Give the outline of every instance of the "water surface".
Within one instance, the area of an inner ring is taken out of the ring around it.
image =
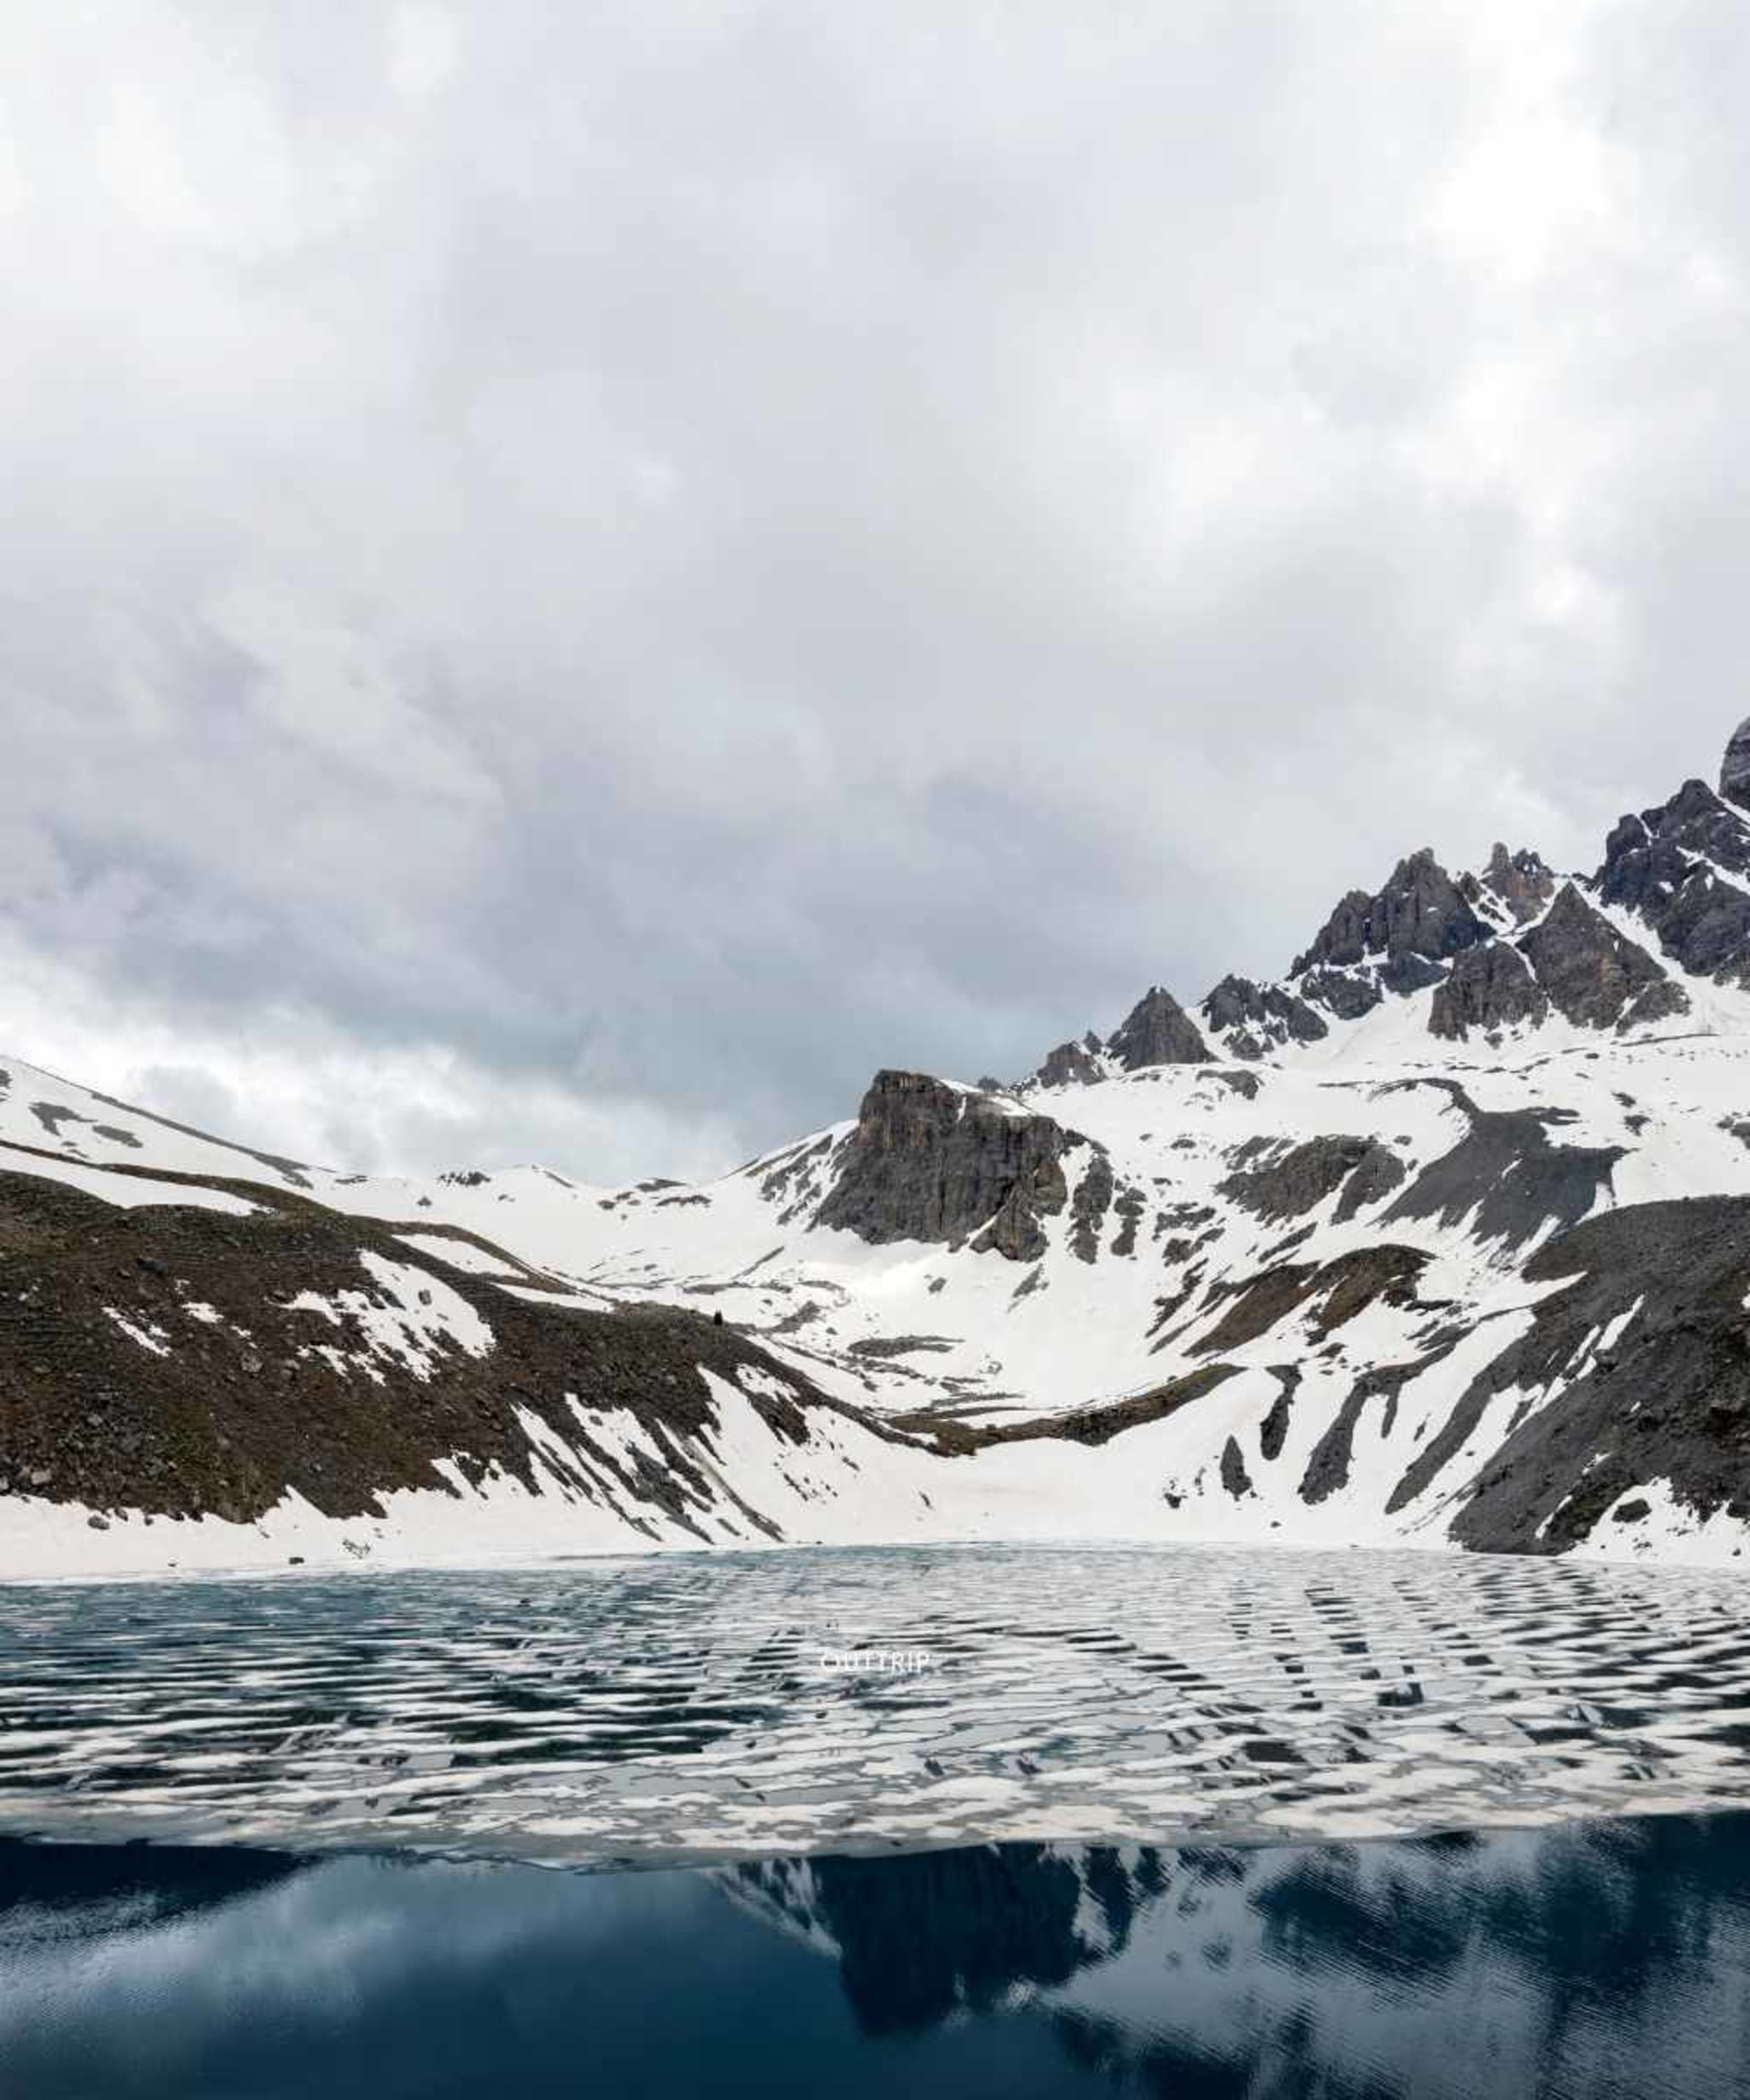
[[[6,1588],[0,1595],[0,1828],[68,1838],[192,1839],[291,1848],[391,1848],[552,1862],[675,1862],[1044,1839],[1109,1844],[1401,1836],[1750,1802],[1750,1581],[1738,1575],[1408,1553],[1307,1553],[1193,1548],[789,1552],[593,1562],[523,1571]],[[896,1651],[928,1666],[896,1676],[871,1651]]]
[[[537,2100],[906,2096],[922,2100],[1128,2094],[1218,2100],[1724,2100],[1750,2089],[1750,1815],[1630,1821],[1467,1838],[1283,1849],[1013,1845],[884,1857],[775,1858],[702,1869],[607,1873],[353,1857],[310,1861],[230,1851],[0,1844],[0,2089],[35,2100]]]

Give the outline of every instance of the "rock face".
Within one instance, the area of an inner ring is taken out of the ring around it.
[[[1644,919],[1657,936],[1660,950],[1686,970],[1724,982],[1750,984],[1750,897],[1728,877],[1750,874],[1750,824],[1699,780],[1690,780],[1665,806],[1622,818],[1606,842],[1605,859],[1594,880],[1601,903],[1623,906]]]
[[[1095,1083],[1105,1076],[1095,1055],[1085,1043],[1072,1040],[1060,1044],[1048,1053],[1035,1076],[1045,1087]]]
[[[1542,991],[1559,1012],[1577,1024],[1596,1028],[1624,1028],[1667,1018],[1688,1010],[1689,998],[1646,950],[1622,935],[1569,883],[1565,885],[1542,923],[1524,936],[1519,944]]]
[[[1322,965],[1306,971],[1300,980],[1307,1000],[1317,1002],[1339,1020],[1359,1019],[1381,1003],[1384,995],[1376,977],[1362,971],[1337,969]]]
[[[1371,916],[1375,900],[1359,889],[1347,894],[1337,904],[1308,950],[1295,960],[1292,971],[1296,977],[1321,965],[1343,966],[1359,963],[1368,955],[1372,941]]]
[[[1106,1045],[1126,1071],[1147,1067],[1210,1061],[1211,1054],[1202,1035],[1178,1002],[1165,988],[1151,988]]]
[[[978,1245],[1019,1260],[1034,1258],[1044,1244],[1037,1217],[1061,1211],[1069,1195],[1060,1160],[1066,1152],[1084,1141],[1046,1116],[1020,1112],[993,1097],[965,1092],[925,1075],[885,1070],[877,1075],[863,1100],[856,1128],[842,1148],[833,1187],[814,1217],[818,1224],[851,1231],[873,1245],[903,1240],[950,1242],[979,1232]]]
[[[1261,986],[1248,979],[1230,974],[1208,994],[1200,1010],[1210,1032],[1221,1036],[1230,1056],[1254,1060],[1288,1041],[1306,1042],[1322,1039],[1329,1033],[1326,1023],[1307,1000],[1277,985]]]
[[[1548,1012],[1548,1002],[1524,955],[1507,941],[1492,941],[1465,951],[1455,959],[1446,980],[1435,990],[1428,1027],[1434,1036],[1463,1041],[1473,1029],[1486,1035],[1523,1023],[1541,1024]]]
[[[1481,877],[1465,877],[1459,885],[1470,902],[1487,906],[1490,900],[1517,925],[1523,925],[1537,917],[1555,890],[1556,877],[1537,853],[1526,848],[1511,853],[1504,843],[1497,841]]]
[[[1719,783],[1721,795],[1742,808],[1750,809],[1750,719],[1740,724],[1729,742],[1723,760]]]
[[[1319,1136],[1294,1147],[1264,1165],[1241,1167],[1219,1184],[1219,1192],[1266,1221],[1283,1222],[1305,1215],[1343,1184],[1348,1184],[1334,1222],[1342,1222],[1360,1207],[1385,1195],[1405,1179],[1401,1163],[1385,1147],[1365,1137],[1334,1135]]]
[[[1469,1123],[1459,1143],[1424,1166],[1383,1217],[1386,1223],[1401,1219],[1436,1220],[1446,1228],[1466,1222],[1475,1241],[1517,1247],[1534,1238],[1551,1224],[1565,1229],[1584,1218],[1609,1185],[1613,1168],[1624,1155],[1621,1147],[1562,1146],[1551,1142],[1549,1129],[1571,1118],[1571,1112],[1551,1110],[1483,1111],[1454,1081],[1429,1081],[1449,1094]]]
[[[1104,1152],[1095,1151],[1075,1189],[1072,1206],[1071,1249],[1079,1259],[1091,1264],[1096,1258],[1101,1232],[1114,1195],[1115,1180],[1110,1162]]]
[[[1340,1014],[1357,1003],[1354,988],[1331,977],[1371,963],[1380,985],[1389,991],[1407,993],[1438,981],[1447,959],[1489,936],[1492,931],[1427,848],[1401,861],[1381,891],[1372,897],[1357,889],[1342,899],[1311,946],[1293,965],[1308,997],[1318,999]]]
[[[1495,1394],[1514,1387],[1530,1392],[1579,1364],[1583,1372],[1501,1444],[1453,1527],[1459,1541],[1481,1550],[1559,1551],[1587,1535],[1610,1505],[1633,1486],[1663,1480],[1688,1506],[1750,1518],[1750,1353],[1742,1311],[1743,1280],[1750,1258],[1750,1200],[1716,1197],[1635,1205],[1589,1219],[1536,1253],[1524,1270],[1529,1282],[1571,1278],[1566,1288],[1539,1299],[1531,1330],[1488,1367],[1462,1397],[1442,1437],[1453,1450],[1463,1445]],[[1608,1353],[1587,1361],[1585,1340],[1627,1310],[1634,1314]],[[1574,1454],[1588,1455],[1577,1480]]]

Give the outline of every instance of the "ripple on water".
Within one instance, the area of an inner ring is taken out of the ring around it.
[[[852,1851],[1042,1838],[1111,1842],[1395,1835],[1750,1801],[1750,1579],[1734,1575],[1418,1554],[1023,1547],[661,1557],[505,1571],[9,1589],[0,1595],[0,1827],[87,1839],[141,1836],[297,1846],[402,1847],[566,1862]],[[901,1676],[844,1667],[872,1650],[924,1651],[930,1667]]]

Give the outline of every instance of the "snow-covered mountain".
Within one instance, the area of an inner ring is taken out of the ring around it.
[[[1562,875],[1523,848],[1453,877],[1424,849],[1341,901],[1279,982],[1224,977],[1193,1011],[1153,987],[1113,1034],[1066,1041],[1013,1085],[880,1071],[855,1113],[704,1186],[586,1187],[540,1168],[420,1180],[342,1176],[199,1135],[12,1061],[0,1075],[0,1571],[775,1542],[1018,1537],[1248,1538],[1727,1558],[1750,1534],[1750,724],[1729,745],[1718,794],[1699,781],[1613,827],[1594,871]]]

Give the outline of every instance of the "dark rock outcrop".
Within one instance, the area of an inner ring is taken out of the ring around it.
[[[1243,1454],[1236,1439],[1230,1434],[1224,1446],[1219,1464],[1219,1476],[1224,1491],[1234,1499],[1241,1499],[1254,1494],[1254,1491],[1246,1467]]]
[[[1350,1221],[1359,1211],[1383,1199],[1402,1183],[1406,1175],[1402,1159],[1385,1145],[1370,1141],[1346,1181],[1332,1217],[1337,1225]]]
[[[1307,971],[1300,981],[1307,998],[1325,1007],[1335,1018],[1343,1020],[1359,1019],[1381,1003],[1383,994],[1376,978],[1365,971],[1321,966]]]
[[[1405,1177],[1401,1161],[1374,1140],[1357,1136],[1336,1135],[1318,1136],[1296,1146],[1266,1165],[1243,1166],[1220,1182],[1219,1192],[1267,1222],[1282,1222],[1304,1215],[1355,1176],[1363,1186],[1353,1204],[1346,1190],[1342,1217],[1387,1194]]]
[[[1199,1029],[1177,1001],[1162,988],[1154,987],[1148,992],[1108,1041],[1107,1047],[1127,1071],[1154,1066],[1208,1062],[1212,1055]]]
[[[1206,1365],[1165,1384],[1122,1399],[1077,1409],[1065,1414],[996,1424],[953,1424],[953,1440],[960,1450],[970,1452],[1015,1442],[1054,1440],[1098,1446],[1134,1428],[1163,1420],[1203,1399],[1225,1380],[1238,1374],[1238,1365],[1218,1363]]]
[[[1344,896],[1308,950],[1294,965],[1295,976],[1321,967],[1347,969],[1377,958],[1382,982],[1392,989],[1413,989],[1432,980],[1425,969],[1489,936],[1490,930],[1428,848],[1401,860],[1382,890],[1371,898],[1359,889]]]
[[[1565,884],[1543,920],[1518,941],[1542,992],[1559,1012],[1577,1024],[1597,1028],[1630,1026],[1683,1012],[1688,1006],[1688,995],[1647,951],[1622,935],[1570,883]]]
[[[1511,853],[1502,842],[1495,843],[1489,860],[1479,876],[1465,876],[1459,884],[1467,900],[1487,910],[1492,902],[1518,927],[1536,918],[1555,891],[1556,877],[1536,852],[1525,848]]]
[[[1327,1024],[1305,999],[1277,985],[1260,985],[1248,979],[1230,974],[1216,985],[1202,1003],[1201,1012],[1210,1032],[1227,1036],[1226,1048],[1232,1056],[1248,1059],[1262,1058],[1271,1049],[1289,1041],[1306,1042],[1323,1039],[1328,1033]]]
[[[1495,1395],[1562,1388],[1511,1431],[1481,1470],[1452,1530],[1457,1542],[1481,1550],[1557,1552],[1586,1537],[1606,1510],[1632,1489],[1664,1480],[1679,1503],[1702,1516],[1721,1508],[1750,1522],[1750,1330],[1741,1302],[1750,1264],[1750,1198],[1724,1196],[1634,1205],[1592,1217],[1538,1251],[1523,1272],[1531,1284],[1569,1277],[1569,1288],[1537,1300],[1530,1329],[1477,1376],[1395,1490],[1389,1506],[1397,1510],[1435,1482],[1465,1445]],[[1607,1353],[1588,1355],[1601,1329],[1634,1311]]]
[[[1403,997],[1441,983],[1446,972],[1439,962],[1412,952],[1406,952],[1383,965],[1378,981],[1384,990]]]
[[[1719,785],[1722,796],[1741,807],[1750,811],[1750,719],[1740,724],[1729,742],[1723,760]]]
[[[1697,867],[1659,909],[1647,914],[1658,934],[1662,951],[1686,969],[1727,983],[1750,985],[1750,896],[1707,868]]]
[[[1042,1213],[1054,1213],[1063,1206],[1063,1177],[1061,1170],[1054,1164],[1042,1164],[1030,1176],[1018,1178],[1008,1188],[994,1217],[971,1243],[975,1252],[1000,1252],[1005,1258],[1019,1263],[1035,1262],[1047,1251],[1048,1242],[1040,1221]]]
[[[1734,983],[1750,983],[1750,896],[1729,877],[1750,875],[1750,823],[1699,780],[1690,780],[1665,806],[1623,818],[1610,834],[1594,886],[1601,903],[1624,906],[1643,918],[1656,935],[1661,952],[1694,973]]]
[[[1348,1486],[1353,1460],[1354,1437],[1365,1408],[1372,1402],[1383,1402],[1388,1435],[1403,1387],[1438,1358],[1434,1356],[1370,1369],[1354,1381],[1338,1411],[1312,1451],[1298,1490],[1303,1500],[1314,1506]]]
[[[1117,1197],[1113,1207],[1119,1223],[1111,1247],[1112,1254],[1119,1258],[1133,1256],[1136,1247],[1138,1229],[1146,1208],[1145,1200],[1141,1191],[1134,1187],[1126,1187]]]
[[[1260,1428],[1260,1449],[1261,1457],[1269,1463],[1278,1459],[1286,1441],[1295,1398],[1305,1374],[1298,1364],[1270,1366],[1270,1375],[1277,1380],[1278,1391]]]
[[[1042,1084],[1052,1087],[1098,1082],[1105,1075],[1094,1053],[1083,1043],[1071,1039],[1049,1052],[1035,1075]]]
[[[1544,1110],[1482,1112],[1454,1082],[1442,1083],[1469,1119],[1469,1130],[1455,1147],[1425,1166],[1385,1214],[1383,1220],[1434,1218],[1448,1228],[1470,1219],[1470,1230],[1478,1241],[1522,1244],[1551,1225],[1567,1228],[1585,1217],[1609,1184],[1615,1163],[1625,1155],[1621,1147],[1562,1147],[1551,1143],[1547,1126],[1565,1120],[1565,1113]]]
[[[1035,1258],[1045,1247],[1038,1217],[1060,1211],[1069,1197],[1060,1158],[1081,1140],[1047,1117],[1023,1112],[997,1098],[962,1091],[926,1075],[885,1070],[876,1076],[861,1104],[858,1123],[838,1156],[835,1184],[814,1216],[817,1224],[849,1230],[874,1245],[904,1240],[951,1241],[980,1232],[976,1246],[1020,1260]]]
[[[1091,1264],[1096,1258],[1101,1232],[1114,1193],[1114,1177],[1109,1159],[1103,1150],[1095,1150],[1075,1188],[1072,1202],[1071,1249],[1079,1259]]]
[[[1540,1024],[1547,1016],[1549,1001],[1517,947],[1496,939],[1474,947],[1457,956],[1444,982],[1436,988],[1430,1010],[1429,1029],[1436,1037],[1463,1041],[1472,1029],[1486,1034],[1524,1022]]]
[[[1246,1346],[1316,1300],[1319,1301],[1309,1323],[1316,1338],[1322,1340],[1377,1301],[1406,1308],[1415,1304],[1417,1280],[1431,1257],[1424,1251],[1383,1241],[1354,1250],[1325,1263],[1281,1264],[1248,1276],[1210,1286],[1207,1299],[1227,1305],[1219,1323],[1195,1344],[1195,1353],[1207,1354]]]
[[[1375,900],[1367,892],[1357,889],[1346,894],[1334,909],[1309,949],[1295,959],[1291,970],[1295,977],[1319,965],[1343,967],[1360,963],[1373,947],[1371,916]]]

